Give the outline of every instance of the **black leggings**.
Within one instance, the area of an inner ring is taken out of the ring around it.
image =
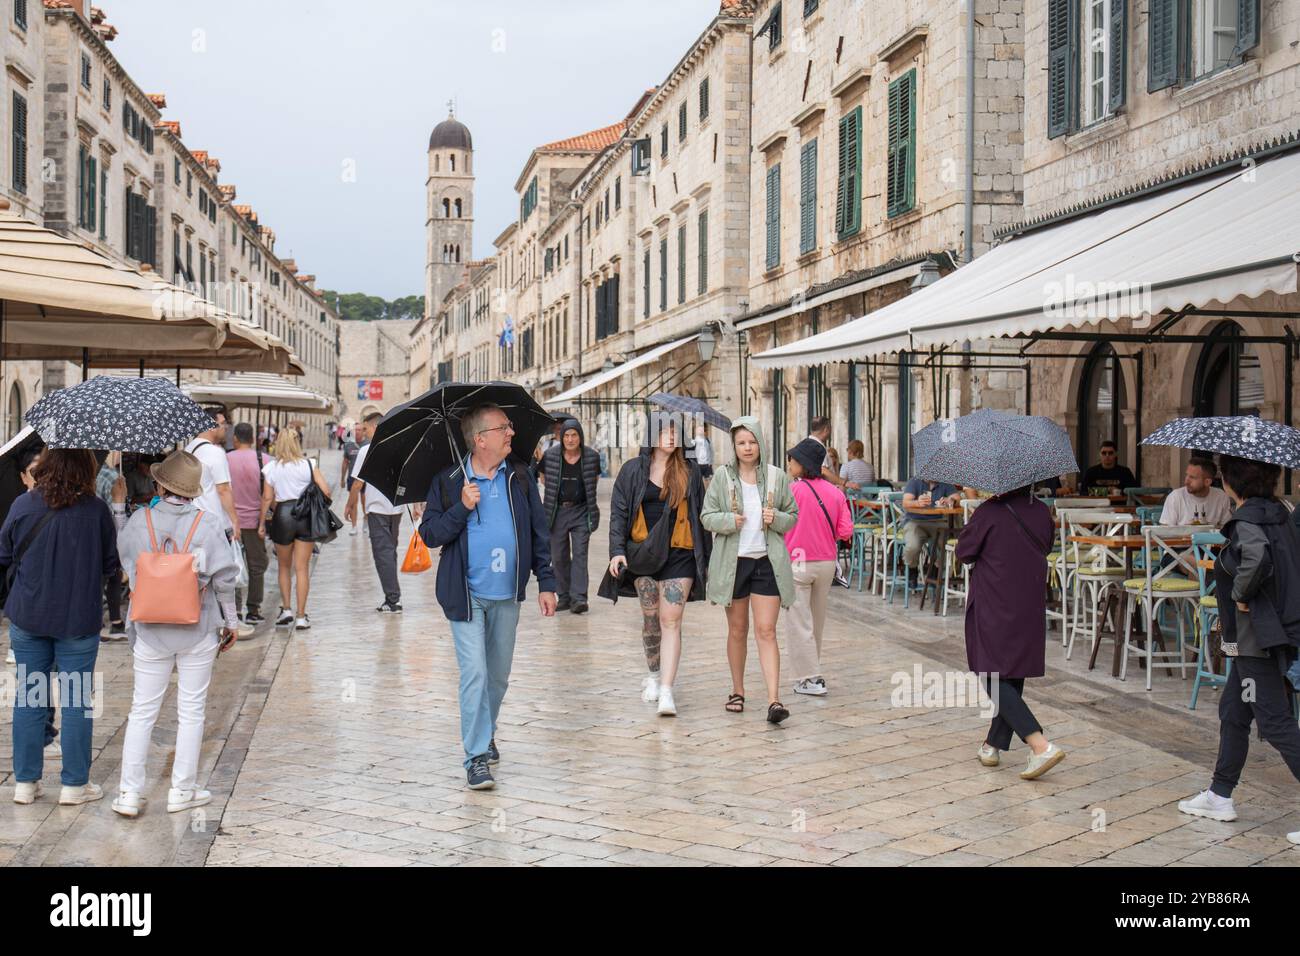
[[[1278,751],[1295,777],[1300,781],[1300,729],[1292,712],[1291,695],[1277,656],[1265,658],[1240,657],[1232,658],[1226,684],[1221,693],[1219,711],[1221,724],[1219,753],[1210,790],[1221,797],[1230,797],[1239,780],[1248,753],[1251,722],[1256,723],[1262,736]],[[1253,695],[1243,693],[1243,679],[1253,682]]]
[[[1040,733],[1042,729],[1023,699],[1024,678],[998,678],[994,688],[992,675],[983,675],[984,686],[997,706],[986,742],[997,750],[1009,750],[1013,732],[1023,740],[1034,733]]]

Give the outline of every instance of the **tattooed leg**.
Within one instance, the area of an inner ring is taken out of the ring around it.
[[[674,681],[681,655],[681,623],[685,605],[688,600],[693,580],[687,578],[666,580],[660,583],[659,619],[662,651],[661,686],[671,687]]]
[[[660,599],[658,582],[649,577],[636,578],[635,585],[643,617],[643,646],[648,669],[651,674],[657,674],[660,669],[661,646]]]

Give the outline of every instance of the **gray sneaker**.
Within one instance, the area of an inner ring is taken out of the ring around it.
[[[495,738],[490,741],[487,753],[487,761],[490,765],[494,765],[500,763],[500,754],[495,742]]]
[[[489,769],[487,755],[481,755],[472,759],[471,764],[466,773],[468,788],[472,790],[484,790],[494,788],[495,782]]]

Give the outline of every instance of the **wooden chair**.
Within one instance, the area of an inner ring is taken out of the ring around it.
[[[1204,526],[1147,526],[1142,529],[1148,556],[1144,576],[1123,581],[1126,593],[1125,628],[1120,678],[1125,680],[1129,658],[1134,655],[1133,618],[1139,609],[1145,617],[1145,649],[1136,649],[1136,655],[1146,663],[1146,690],[1151,690],[1154,666],[1179,670],[1185,679],[1187,667],[1195,667],[1195,662],[1186,659],[1184,611],[1191,617],[1199,603],[1200,585],[1194,577],[1195,563],[1192,545],[1170,544],[1172,539],[1188,538],[1204,531]],[[1157,621],[1161,608],[1173,606],[1178,626],[1177,651],[1164,649]],[[1161,567],[1165,554],[1174,559]],[[1157,643],[1161,643],[1162,651],[1154,650]]]

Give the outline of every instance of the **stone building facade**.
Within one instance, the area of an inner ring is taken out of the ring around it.
[[[374,411],[385,412],[412,397],[410,367],[412,320],[390,319],[370,321],[343,321],[339,323],[339,419],[357,421]]]

